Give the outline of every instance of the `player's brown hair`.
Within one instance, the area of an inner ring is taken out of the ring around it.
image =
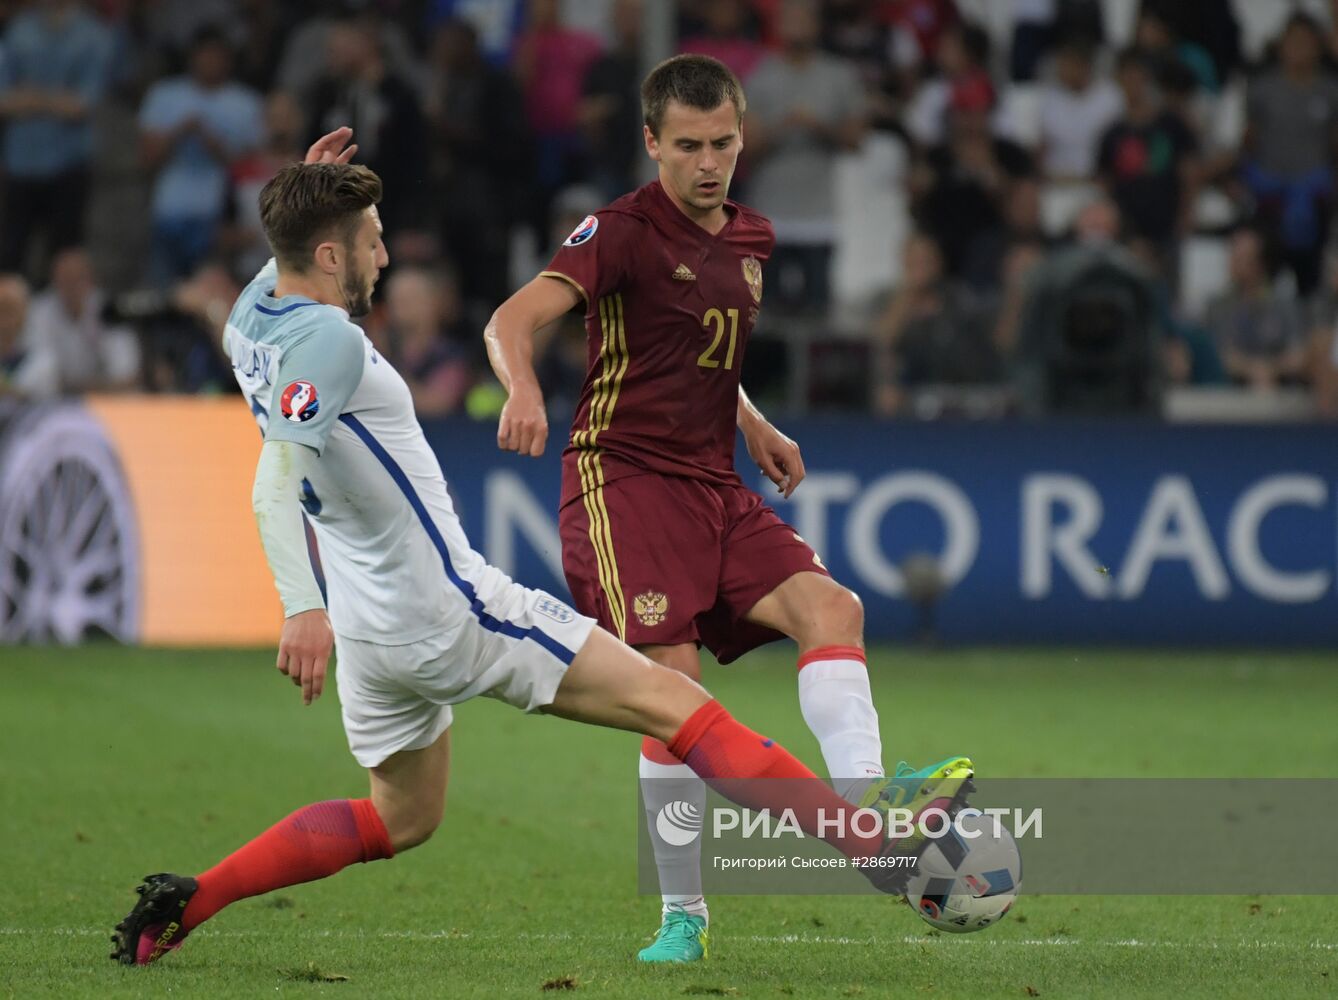
[[[334,235],[347,245],[351,240],[365,209],[380,202],[383,192],[382,181],[373,171],[363,165],[323,163],[319,164],[292,164],[281,169],[263,188],[259,197],[260,215],[264,232],[279,265],[287,270],[303,273],[310,267],[314,247]]]
[[[733,102],[741,121],[746,108],[746,100],[741,83],[730,69],[717,59],[699,54],[684,54],[669,58],[656,66],[642,83],[641,96],[644,122],[654,136],[658,137],[666,109],[671,100],[702,111],[712,111],[726,102]]]

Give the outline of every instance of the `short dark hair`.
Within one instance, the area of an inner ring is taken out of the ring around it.
[[[968,23],[960,23],[957,29],[961,44],[968,58],[974,65],[983,66],[989,61],[991,48],[990,37],[987,31],[976,25]]]
[[[324,164],[292,164],[281,169],[262,189],[259,199],[261,221],[267,239],[279,264],[286,269],[304,273],[310,267],[312,250],[334,232],[346,244],[350,242],[366,208],[380,202],[383,191],[382,182],[374,172],[362,165],[328,163]]]
[[[732,71],[716,58],[698,54],[684,54],[669,58],[656,66],[642,83],[641,96],[644,122],[654,136],[658,136],[668,104],[672,101],[703,111],[712,111],[727,102],[733,103],[741,120],[746,108],[746,101],[741,84]]]

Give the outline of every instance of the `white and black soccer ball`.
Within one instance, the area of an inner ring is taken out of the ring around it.
[[[955,933],[966,933],[981,930],[999,921],[1011,908],[1020,890],[1022,875],[1020,855],[1011,833],[993,818],[968,808],[957,815],[952,825],[925,848],[906,890],[907,901],[927,923],[940,930]]]

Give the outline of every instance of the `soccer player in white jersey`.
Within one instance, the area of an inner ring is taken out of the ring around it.
[[[752,809],[793,810],[801,827],[863,864],[862,871],[882,890],[899,891],[910,869],[878,862],[898,853],[898,842],[819,825],[819,815],[836,816],[847,804],[779,745],[738,723],[692,679],[650,661],[553,597],[515,584],[470,548],[453,511],[440,466],[418,427],[407,385],[350,319],[366,314],[379,271],[389,263],[376,208],[382,184],[366,167],[350,165],[349,129],[340,129],[314,144],[305,163],[283,168],[261,193],[261,217],[275,257],[241,293],[229,317],[225,342],[239,383],[264,435],[252,496],[259,531],[285,612],[276,667],[301,687],[305,704],[320,696],[332,647],[338,651],[343,722],[351,751],[370,776],[369,798],[319,802],[299,809],[198,876],[152,875],[139,886],[140,901],[115,930],[113,960],[146,965],[179,946],[191,930],[234,901],[333,874],[353,863],[384,859],[425,842],[442,820],[447,779],[451,705],[484,694],[521,708],[652,735],[727,797]],[[305,544],[304,509],[318,538],[328,589],[328,611],[315,579]],[[739,781],[751,778],[807,778],[801,782]],[[924,803],[924,808],[951,806],[945,798]]]

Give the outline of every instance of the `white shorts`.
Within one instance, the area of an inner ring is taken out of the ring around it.
[[[336,636],[338,690],[347,739],[352,754],[362,767],[374,768],[396,752],[428,748],[452,723],[451,705],[479,696],[495,697],[529,713],[551,703],[570,663],[597,624],[545,592],[532,590],[507,580],[484,604],[438,634],[410,644],[394,646]]]

